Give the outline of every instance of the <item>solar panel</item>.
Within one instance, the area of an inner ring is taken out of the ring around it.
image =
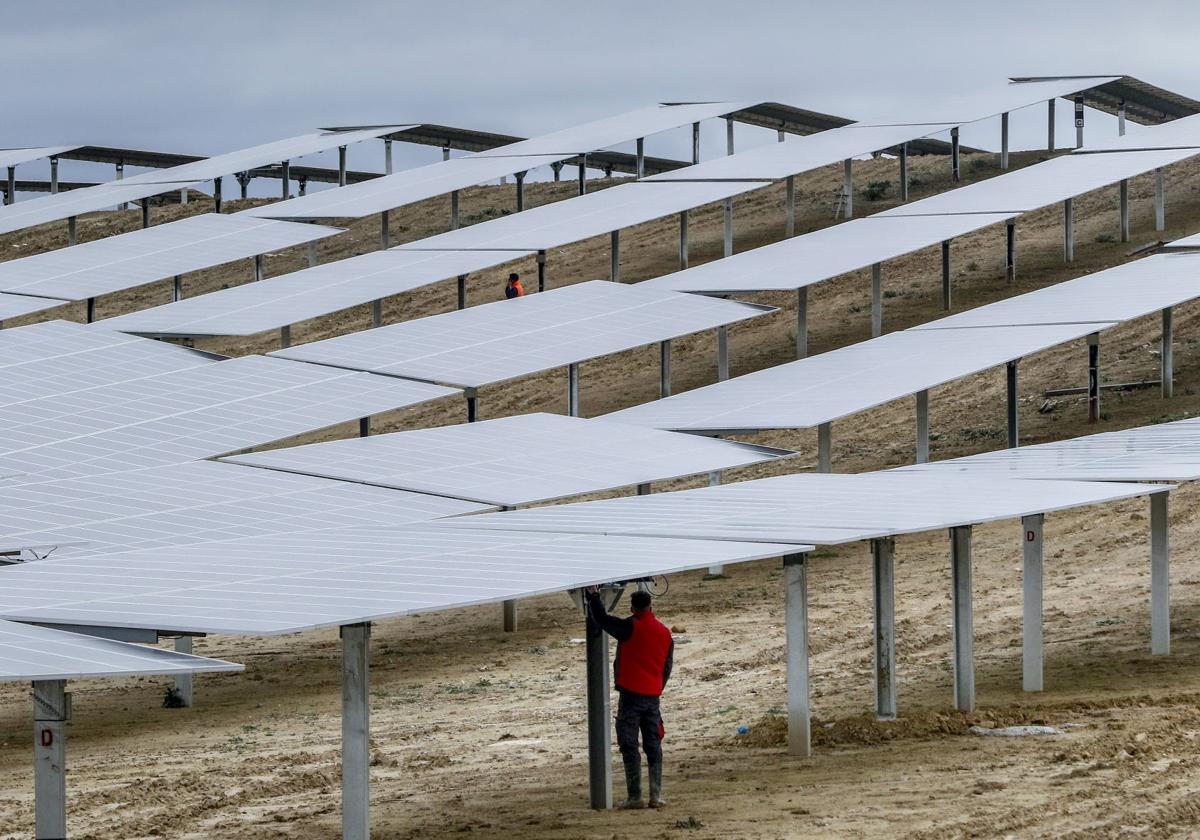
[[[896,332],[866,341],[605,415],[609,420],[664,429],[713,432],[814,427],[979,372],[1035,352],[1100,331],[1110,324],[1048,325],[950,330],[909,330]]]
[[[457,393],[449,388],[256,356],[247,356],[189,369],[0,406],[0,474],[21,474],[40,481],[178,463],[225,454],[364,417]]]
[[[644,281],[638,286],[666,290],[711,294],[736,294],[752,292],[796,290],[836,276],[867,267],[1011,219],[1010,214],[966,214],[938,216],[891,217],[874,216],[845,222],[681,271]]]
[[[149,336],[246,336],[273,330],[461,275],[468,274],[528,256],[533,252],[493,251],[402,251],[394,249],[366,254],[104,320],[104,327]]]
[[[265,468],[425,492],[505,506],[514,506],[760,463],[795,454],[787,451],[696,436],[644,429],[603,421],[538,413],[439,428],[414,430],[234,456],[223,460]]]
[[[239,672],[245,668],[239,664],[133,644],[7,621],[0,621],[0,681],[30,681],[187,674],[215,672]]]
[[[209,213],[14,260],[0,262],[0,290],[70,300],[82,300],[237,260],[325,238],[341,232],[337,229],[313,225],[260,220],[244,216]]]
[[[653,106],[616,115],[463,157],[436,163],[362,183],[317,193],[247,211],[260,217],[301,219],[359,218],[473,186],[494,179],[558,162],[575,156],[694,122],[734,112],[755,103],[713,102]]]
[[[487,505],[419,493],[209,461],[194,462],[104,475],[0,487],[0,552],[36,549],[37,556],[88,555],[132,549],[164,547],[224,539],[357,526],[394,525],[491,510]]]
[[[1084,148],[1074,151],[1075,154],[1087,154],[1101,152],[1139,150],[1196,148],[1200,147],[1200,114],[1171,121],[1162,125],[1142,129],[1126,135],[1087,143]]]
[[[547,250],[660,218],[761,188],[766,185],[757,182],[683,183],[654,183],[646,180],[620,185],[441,234],[401,246],[396,250],[431,250],[492,249]]]
[[[768,144],[735,154],[649,177],[643,183],[685,182],[690,181],[752,179],[777,180],[918,139],[949,130],[954,123],[934,124],[869,126],[857,124],[832,129],[780,143]]]
[[[1043,78],[1024,80],[1011,80],[974,89],[965,94],[939,95],[929,101],[907,98],[895,108],[881,109],[870,115],[869,122],[911,122],[914,113],[920,114],[922,121],[964,124],[1085,91],[1120,79],[1120,75],[1102,75]],[[920,97],[925,88],[918,86],[915,95]]]
[[[878,214],[882,217],[961,213],[1025,213],[1186,159],[1200,153],[1199,149],[1140,151],[1090,155],[1069,154],[1029,167],[891,209]]]
[[[0,233],[6,233],[91,212],[108,209],[120,204],[138,201],[144,198],[189,187],[196,182],[188,181],[145,183],[131,183],[127,181],[108,183],[48,195],[0,207]]]
[[[4,149],[0,149],[0,167],[14,167],[21,164],[45,158],[54,157],[66,152],[79,148],[79,146],[53,146],[49,147],[39,147]]]
[[[592,281],[545,292],[353,333],[272,352],[272,356],[466,387],[479,387],[746,320],[775,310],[768,307],[654,290],[603,281]]]
[[[590,536],[572,537],[453,530],[440,525],[385,528],[356,528],[227,541],[93,557],[28,562],[3,570],[0,615],[46,622],[196,632],[273,635],[533,596],[596,584],[767,558],[808,550],[811,546]]]
[[[64,305],[68,301],[57,299],[0,293],[0,322],[6,320],[53,309]]]
[[[1156,255],[999,301],[915,327],[914,330],[938,330],[971,327],[1128,321],[1200,297],[1196,279],[1200,266],[1200,254],[1180,253]]]
[[[939,473],[980,475],[1027,479],[1061,479],[1107,481],[1200,481],[1200,420],[1189,419],[1149,426],[991,452],[902,468],[907,471],[931,471]]]
[[[834,544],[983,523],[1125,499],[1171,489],[1134,484],[1052,481],[1021,481],[988,476],[959,476],[955,474],[888,471],[862,474],[793,474],[685,491],[591,501],[475,516],[441,524],[451,530],[595,534],[725,540]]]

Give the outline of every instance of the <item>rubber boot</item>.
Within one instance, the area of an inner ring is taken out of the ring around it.
[[[632,759],[624,758],[624,765],[627,789],[627,798],[616,806],[619,809],[641,809],[646,806],[642,798],[641,786],[640,763],[638,757]]]
[[[666,806],[667,802],[662,796],[662,765],[660,761],[659,763],[650,763],[648,767],[649,783],[649,800],[648,804],[650,808],[661,808]]]

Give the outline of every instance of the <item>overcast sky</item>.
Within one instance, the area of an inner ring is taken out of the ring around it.
[[[1191,0],[1010,0],[996,3],[757,0],[615,0],[587,2],[538,0],[383,2],[379,0],[110,0],[106,2],[7,2],[0,43],[8,73],[0,146],[18,146],[76,142],[212,154],[288,136],[331,124],[426,121],[530,135],[658,101],[721,98],[772,99],[852,118],[936,90],[962,92],[1014,75],[1128,73],[1200,99],[1200,62],[1197,58],[1200,4]],[[376,143],[352,152],[351,165],[378,169],[382,159]],[[409,165],[437,159],[437,150],[417,148],[401,158]]]

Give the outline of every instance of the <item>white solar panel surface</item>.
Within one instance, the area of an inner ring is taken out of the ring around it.
[[[243,671],[243,665],[219,660],[13,622],[0,621],[0,682],[16,681],[101,678]]]
[[[928,101],[907,96],[896,108],[879,109],[862,122],[911,122],[914,114],[920,114],[921,120],[963,124],[1038,104],[1044,104],[1047,100],[1067,96],[1120,79],[1120,75],[1047,78],[1022,82],[1007,81],[989,85],[963,94],[944,95],[930,92],[925,86],[918,86],[914,96],[926,96]]]
[[[272,356],[466,387],[483,386],[734,323],[775,311],[768,307],[654,290],[604,281],[589,282],[336,337],[272,352]]]
[[[0,570],[0,615],[47,622],[233,634],[274,635],[531,596],[609,582],[768,558],[808,550],[812,546],[589,536],[566,536],[460,531],[437,525],[391,528],[358,528],[238,540],[85,558],[32,562]]]
[[[961,213],[1025,213],[1186,159],[1200,153],[1200,149],[1135,151],[1106,154],[1070,154],[1000,176],[952,190],[882,212],[879,216],[907,216]]]
[[[4,149],[0,149],[0,167],[13,167],[24,163],[51,157],[79,148],[79,146],[53,146],[49,147],[39,147]]]
[[[1084,148],[1074,154],[1083,154],[1112,151],[1124,151],[1144,149],[1175,149],[1200,147],[1200,114],[1177,119],[1158,126],[1139,127],[1128,135],[1088,142]]]
[[[1085,324],[982,328],[970,330],[909,330],[894,333],[609,414],[604,419],[657,428],[689,431],[724,432],[813,427],[991,368],[997,365],[1086,335],[1110,325]]]
[[[178,336],[252,335],[280,328],[461,275],[483,270],[530,255],[533,252],[505,251],[407,251],[393,250],[377,251],[155,307],[102,321],[105,327],[141,335]]]
[[[67,301],[49,298],[0,293],[0,322],[10,319],[49,310],[64,305]]]
[[[1024,481],[987,477],[893,471],[861,474],[794,474],[692,490],[583,502],[476,516],[442,523],[443,527],[454,530],[626,535],[725,540],[834,544],[988,522],[1136,497],[1169,489],[1135,484],[1054,481]]]
[[[734,294],[750,292],[795,290],[930,246],[1007,220],[1013,216],[1006,214],[967,214],[961,215],[906,217],[871,217],[845,222],[681,271],[644,281],[638,286],[666,290],[713,294]]]
[[[914,330],[939,330],[969,327],[1050,324],[1080,324],[1131,320],[1200,297],[1200,284],[1196,281],[1200,270],[1200,253],[1178,253],[1152,256],[997,302],[918,326]]]
[[[0,290],[70,300],[86,299],[237,260],[325,238],[341,231],[331,227],[254,219],[245,216],[208,213],[70,247],[0,263]]]
[[[63,478],[178,463],[225,454],[458,392],[442,387],[259,356],[247,356],[176,372],[13,403],[0,408],[0,474],[21,474],[28,480]]]
[[[777,180],[894,146],[951,129],[953,124],[937,124],[868,126],[857,124],[836,128],[778,143],[768,144],[729,156],[713,159],[696,165],[651,176],[641,183],[652,183],[720,180]]]
[[[1026,479],[1061,479],[1111,481],[1200,481],[1200,420],[1190,419],[1156,425],[986,453],[908,467],[902,470]]]
[[[20,403],[43,397],[60,396],[71,392],[212,364],[218,357],[189,349],[65,321],[52,321],[0,331],[0,405]]]
[[[492,249],[546,250],[625,228],[738,195],[765,186],[757,182],[652,183],[647,181],[619,185],[452,231],[400,246],[400,250]]]
[[[344,527],[394,525],[491,510],[490,506],[425,494],[210,461],[195,462],[112,474],[10,486],[0,480],[0,552],[36,548],[38,556],[46,556],[48,547],[57,547],[50,556],[79,555],[190,544],[207,541]]]
[[[241,455],[224,459],[234,463],[418,491],[510,507],[753,464],[793,455],[789,451],[586,419],[538,413],[439,428],[415,430]]]
[[[189,181],[142,183],[131,183],[129,179],[119,182],[107,183],[43,196],[0,207],[0,233],[7,233],[41,224],[58,221],[96,211],[110,209],[119,204],[138,201],[144,198],[189,187],[195,182]]]

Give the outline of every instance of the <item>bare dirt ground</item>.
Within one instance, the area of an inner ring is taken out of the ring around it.
[[[725,581],[677,575],[658,610],[677,630],[677,676],[666,694],[668,811],[600,814],[588,810],[581,621],[564,595],[526,601],[519,633],[500,634],[498,609],[471,609],[378,624],[373,632],[374,837],[693,838],[1179,838],[1200,836],[1200,577],[1196,488],[1177,491],[1172,506],[1173,652],[1168,658],[1148,655],[1148,514],[1144,501],[1049,516],[1046,537],[1046,692],[1033,696],[1020,691],[1020,531],[1012,521],[977,528],[975,546],[978,713],[951,711],[948,544],[944,533],[903,537],[896,542],[900,721],[884,725],[871,720],[871,573],[863,544],[817,552],[810,575],[816,756],[790,759],[783,750],[784,684],[781,569],[777,560],[736,567]],[[265,640],[199,639],[196,652],[246,662],[244,676],[200,678],[194,710],[160,709],[165,679],[77,683],[69,756],[70,823],[77,838],[327,838],[339,836],[340,651],[335,632]],[[989,229],[955,242],[955,309],[963,309],[1122,262],[1133,245],[1200,231],[1200,166],[1189,162],[1169,171],[1168,231],[1154,234],[1149,178],[1133,181],[1134,242],[1117,243],[1116,187],[1077,200],[1077,263],[1062,263],[1060,209],[1051,207],[1019,221],[1019,280],[1003,281],[1003,228]],[[1105,394],[1101,426],[1087,426],[1085,406],[1076,398],[1043,399],[1043,389],[1085,383],[1086,353],[1081,341],[1022,361],[1022,441],[1042,441],[1193,415],[1200,409],[1196,305],[1176,312],[1176,397],[1165,403],[1154,389]],[[936,389],[931,400],[934,459],[1003,446],[1003,370]],[[0,687],[0,838],[27,837],[32,815],[28,690]],[[840,471],[861,471],[912,462],[913,406],[906,400],[834,425],[835,465]],[[827,350],[869,337],[869,280],[865,271],[815,287],[810,296],[811,350]],[[583,366],[583,412],[593,416],[657,396],[657,352],[648,348]],[[931,249],[885,265],[885,329],[898,329],[940,315],[940,256]],[[784,311],[731,331],[734,375],[792,359],[794,302],[782,295],[763,297]],[[1128,382],[1157,376],[1158,319],[1147,318],[1104,334],[1102,356],[1105,381]],[[555,372],[484,392],[483,416],[565,408],[565,374]],[[644,225],[623,237],[623,274],[634,281],[674,269],[674,221]],[[736,202],[738,250],[772,242],[782,234],[782,190],[769,189]],[[551,286],[608,275],[607,240],[596,240],[551,254]],[[840,168],[798,178],[801,231],[831,224]],[[716,374],[712,334],[675,343],[676,391],[707,384]],[[387,320],[411,319],[453,307],[452,282],[388,301]],[[417,239],[444,228],[447,200],[394,213],[394,240]],[[463,406],[453,400],[383,417],[376,427],[388,430],[462,421]],[[1079,724],[1061,736],[1002,740],[967,734],[969,724]],[[720,210],[693,213],[693,263],[720,256]],[[324,261],[376,248],[374,219],[320,246]],[[512,207],[512,187],[467,190],[463,217],[480,219]],[[293,332],[296,343],[368,326],[366,308],[323,319]],[[63,245],[58,226],[0,238],[2,253],[16,256]],[[770,469],[812,469],[816,434],[799,431],[761,435],[760,442],[801,449],[806,457]],[[170,290],[163,284],[100,301],[101,317],[163,301]],[[249,262],[185,278],[188,295],[246,280]],[[945,159],[915,160],[916,197],[949,187]],[[506,268],[471,278],[471,301],[497,299]],[[84,238],[134,226],[137,213],[81,222]],[[857,183],[895,178],[895,163],[881,160],[856,164]],[[272,349],[270,336],[205,345],[231,355]],[[574,185],[532,184],[534,203],[566,197]],[[998,174],[990,156],[965,162],[967,180]],[[271,276],[301,267],[302,252],[269,258]],[[209,209],[210,204],[156,210],[156,220]],[[860,216],[891,205],[857,200]],[[730,480],[769,474],[759,467],[738,472]],[[337,428],[308,439],[348,434]]]

